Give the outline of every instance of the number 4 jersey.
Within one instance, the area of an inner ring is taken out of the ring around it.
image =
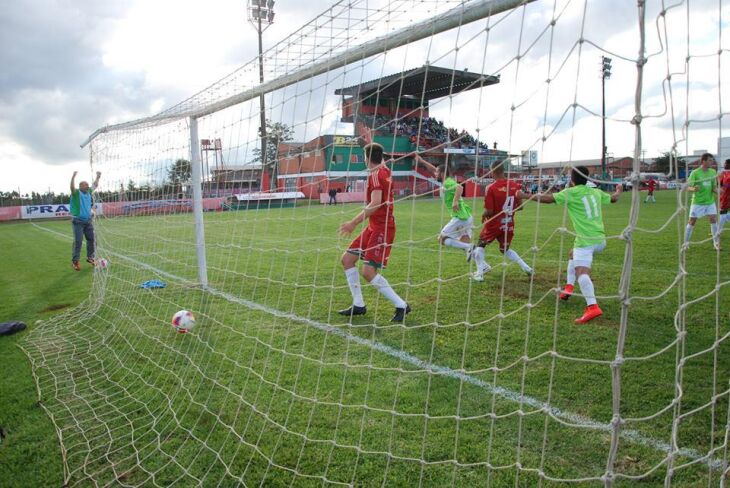
[[[494,216],[485,222],[480,238],[487,242],[497,239],[501,236],[508,236],[506,241],[510,241],[514,230],[514,211],[521,203],[517,195],[521,188],[520,184],[514,180],[500,179],[490,185],[487,189],[484,202],[485,209],[490,210]]]
[[[591,246],[603,242],[606,238],[602,215],[601,206],[611,202],[611,195],[596,188],[592,188],[585,185],[575,185],[553,195],[557,205],[565,205],[576,233],[576,238],[574,247],[578,248]]]

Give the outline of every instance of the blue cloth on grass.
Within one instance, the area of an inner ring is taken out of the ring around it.
[[[140,287],[143,288],[148,289],[163,288],[167,287],[165,283],[159,280],[148,280],[141,284]]]

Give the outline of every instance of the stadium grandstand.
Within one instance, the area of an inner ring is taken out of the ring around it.
[[[413,164],[412,151],[419,151],[423,157],[436,164],[448,156],[454,166],[457,179],[466,182],[466,196],[483,196],[484,186],[479,181],[493,160],[509,158],[508,152],[498,150],[496,141],[491,148],[466,131],[448,127],[443,123],[430,115],[429,107],[432,100],[499,83],[499,77],[426,65],[418,68],[336,90],[335,94],[341,96],[341,122],[353,123],[354,133],[349,135],[324,135],[306,142],[280,143],[277,149],[279,187],[286,191],[301,191],[307,198],[324,199],[331,188],[341,192],[341,201],[361,201],[366,175],[363,152],[356,140],[366,128],[372,130],[374,141],[382,144],[393,159],[394,188],[397,195],[424,194],[434,191],[434,182],[429,173]]]

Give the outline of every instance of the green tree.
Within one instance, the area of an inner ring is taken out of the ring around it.
[[[670,170],[670,164],[672,156],[672,152],[665,152],[660,156],[654,159],[653,163],[653,168],[655,172],[659,172],[663,173],[668,174]],[[677,168],[682,168],[685,164],[685,160],[682,158],[678,158],[676,161]],[[674,175],[675,179],[678,175]]]
[[[183,185],[189,183],[192,177],[192,165],[190,161],[185,159],[178,159],[168,170],[167,180],[174,190],[173,191],[178,194],[178,197],[182,197],[182,189]]]
[[[283,142],[287,142],[293,140],[294,131],[287,125],[279,122],[273,123],[267,119],[266,122],[266,132],[265,161],[263,170],[269,172],[271,177],[270,182],[270,186],[272,189],[276,188],[277,182],[278,154],[278,145]],[[262,162],[261,148],[259,147],[253,149],[253,162]]]

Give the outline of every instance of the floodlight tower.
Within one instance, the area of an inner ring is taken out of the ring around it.
[[[259,75],[260,83],[263,84],[264,80],[262,37],[263,32],[274,22],[274,0],[248,0],[247,13],[248,11],[248,20],[256,30],[258,35]],[[259,132],[261,140],[261,157],[262,171],[266,170],[267,142],[266,123],[264,94],[260,94],[260,125]],[[273,177],[270,183],[271,188],[276,188],[275,174],[271,173]]]
[[[611,77],[611,63],[612,59],[605,56],[601,56],[601,68],[602,90],[602,151],[601,156],[602,180],[606,181],[607,177],[606,154],[607,154],[606,137],[606,131],[605,126],[606,126],[605,103],[605,80]]]

